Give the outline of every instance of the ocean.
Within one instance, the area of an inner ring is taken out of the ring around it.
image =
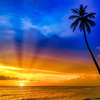
[[[0,87],[0,100],[100,100],[100,87],[79,87],[75,86],[77,87],[61,86],[31,86],[33,87],[29,86],[21,86],[23,87],[19,86],[21,87]]]

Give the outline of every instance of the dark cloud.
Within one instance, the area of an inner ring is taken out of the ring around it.
[[[0,80],[16,80],[17,81],[24,80],[26,79],[22,79],[13,77],[12,78],[8,76],[5,76],[1,75],[0,78]]]

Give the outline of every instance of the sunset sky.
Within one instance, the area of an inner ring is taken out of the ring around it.
[[[85,42],[83,33],[79,31],[78,27],[74,33],[70,27],[71,23],[75,20],[69,20],[68,17],[72,14],[71,9],[74,8],[79,8],[80,4],[87,5],[88,5],[87,10],[87,12],[96,12],[96,18],[93,20],[96,22],[96,26],[93,28],[91,28],[91,34],[87,33],[87,37],[90,47],[92,50],[99,65],[100,65],[100,9],[100,1],[98,0],[0,0],[0,86],[19,86],[23,84],[25,86],[99,86],[100,84],[100,75],[99,75],[95,65],[88,50]]]

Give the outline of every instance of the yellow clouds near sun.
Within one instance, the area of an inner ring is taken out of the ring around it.
[[[97,77],[92,75],[95,74],[97,74],[95,66],[92,65],[92,63],[85,62],[76,60],[67,60],[69,59],[64,60],[51,57],[39,56],[37,56],[37,60],[36,61],[32,61],[34,62],[32,67],[31,65],[29,68],[29,60],[28,60],[25,58],[23,58],[23,63],[22,61],[23,66],[21,67],[16,66],[16,63],[15,66],[8,65],[0,64],[0,85],[4,84],[3,83],[3,82],[7,85],[17,85],[19,86],[22,82],[25,86],[32,85],[51,85],[68,85],[68,81],[69,82],[74,85],[73,81],[76,80],[77,82],[75,83],[78,83],[81,79],[84,80],[82,75],[86,74],[90,74],[91,75],[95,78]],[[81,84],[82,86],[82,83]]]
[[[52,82],[57,82],[61,80],[68,80],[79,77],[79,75],[69,74],[62,73],[58,72],[51,71],[41,70],[36,69],[32,69],[30,70],[32,71],[27,73],[28,69],[19,68],[13,67],[4,66],[0,65],[0,74],[1,72],[0,77],[1,79],[0,80],[3,81],[8,81],[8,82],[12,81],[16,83],[15,85],[18,83],[24,81],[22,82],[27,83],[32,82],[30,83],[34,82],[38,82],[39,80],[39,82],[43,81]]]

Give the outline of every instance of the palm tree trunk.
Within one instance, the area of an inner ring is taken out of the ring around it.
[[[95,64],[100,75],[100,69],[98,64],[90,48],[86,37],[86,34],[85,29],[83,24],[83,26],[84,36],[87,47],[90,53]]]

